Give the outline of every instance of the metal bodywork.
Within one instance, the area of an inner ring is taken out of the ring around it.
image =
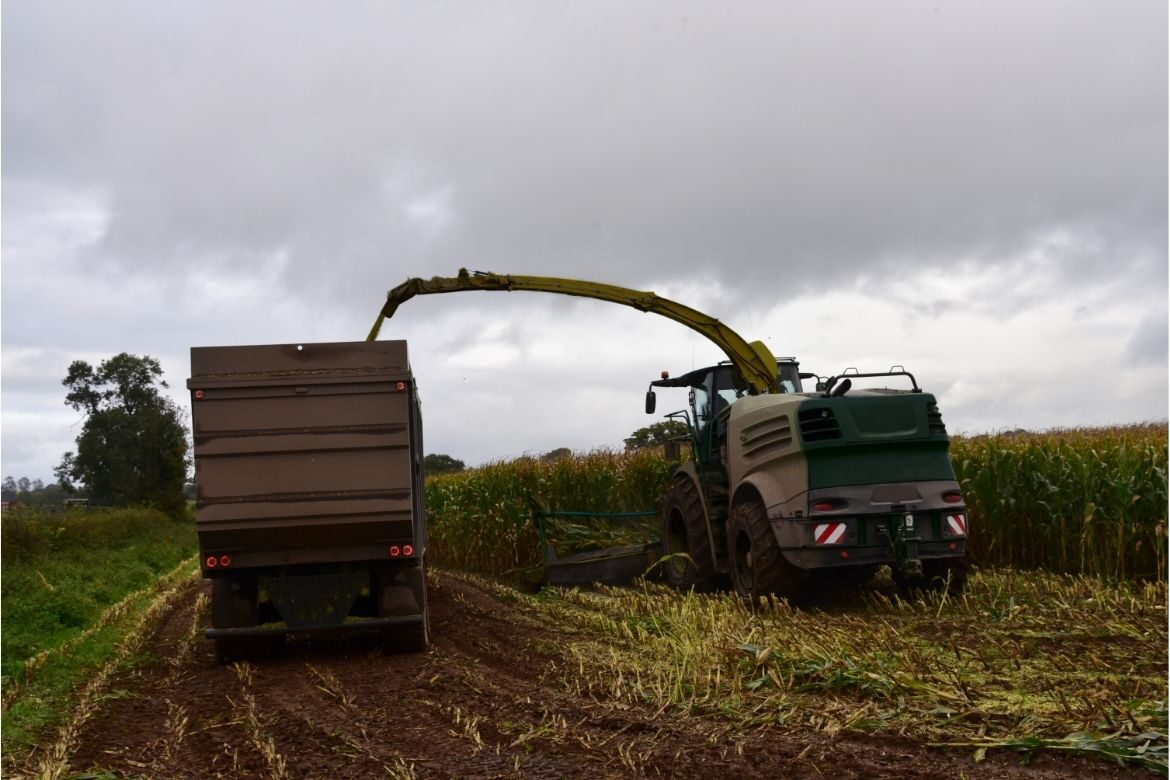
[[[386,341],[191,348],[191,389],[197,497],[196,516],[203,576],[214,580],[210,638],[337,629],[364,617],[363,626],[409,627],[426,640],[425,550],[426,530],[422,477],[422,427],[417,394],[404,341]]]
[[[740,398],[718,412],[703,402],[728,383],[727,365],[695,370],[683,377],[653,381],[651,386],[690,388],[688,418],[696,459],[677,470],[676,479],[690,480],[705,495],[704,514],[716,572],[729,574],[733,560],[727,540],[728,520],[737,504],[756,503],[762,507],[784,561],[797,570],[864,570],[887,564],[895,568],[895,576],[911,580],[923,574],[922,562],[966,557],[966,512],[948,454],[948,437],[933,395],[917,390],[857,390],[839,395],[797,392]],[[786,372],[783,361],[778,369],[782,377]]]

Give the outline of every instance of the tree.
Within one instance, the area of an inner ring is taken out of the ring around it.
[[[624,440],[626,450],[633,450],[651,446],[659,446],[671,439],[688,435],[687,425],[679,420],[672,419],[658,422],[639,429]]]
[[[566,459],[572,457],[572,449],[565,447],[561,447],[548,452],[541,456],[541,460],[545,462],[554,462]]]
[[[69,389],[65,403],[86,416],[78,438],[76,453],[66,453],[55,472],[63,487],[72,490],[74,481],[84,483],[92,504],[113,506],[142,504],[152,506],[177,516],[185,510],[183,488],[189,465],[187,438],[183,411],[159,390],[167,387],[159,362],[155,358],[122,353],[102,362],[96,370],[85,361],[73,361],[62,384]]]
[[[465,469],[465,465],[463,461],[457,460],[446,454],[429,454],[424,457],[424,469],[426,473],[432,475],[458,472]]]
[[[24,505],[56,508],[60,508],[68,495],[60,485],[55,484],[45,485],[41,479],[30,479],[22,477],[19,481],[10,476],[4,479],[0,497],[7,502],[18,502]],[[28,486],[22,489],[21,485]]]

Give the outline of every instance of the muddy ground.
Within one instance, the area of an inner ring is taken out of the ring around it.
[[[1151,777],[1149,772],[1071,756],[1047,753],[1023,767],[1014,753],[994,752],[976,765],[970,751],[936,749],[903,740],[856,735],[783,734],[772,729],[735,730],[724,722],[574,696],[561,684],[565,671],[547,649],[560,639],[527,614],[456,575],[445,571],[431,587],[433,646],[423,655],[386,655],[368,636],[289,642],[270,658],[236,666],[218,665],[210,642],[190,635],[201,585],[188,588],[157,625],[153,660],[114,680],[100,706],[85,722],[71,760],[71,773],[157,778],[268,777],[313,778],[415,777],[424,778],[605,778],[616,777],[959,778]]]

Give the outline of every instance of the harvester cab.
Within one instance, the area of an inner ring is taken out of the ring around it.
[[[721,462],[726,458],[725,438],[730,406],[747,394],[742,386],[737,386],[732,362],[724,361],[714,366],[693,370],[678,377],[670,377],[669,372],[663,371],[660,379],[651,381],[646,396],[646,413],[655,413],[657,402],[655,388],[688,388],[688,408],[666,415],[674,419],[680,419],[687,424],[692,446],[698,460],[706,465]],[[799,362],[793,357],[777,358],[777,386],[780,393],[803,393],[802,379],[815,376],[799,372]]]

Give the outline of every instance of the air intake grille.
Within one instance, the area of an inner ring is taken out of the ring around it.
[[[929,430],[931,434],[946,434],[947,432],[937,405],[932,403],[928,405],[927,411],[928,417]]]
[[[817,408],[799,411],[799,423],[802,438],[804,442],[812,442],[839,439],[842,435],[839,424],[831,409],[825,408]]]

